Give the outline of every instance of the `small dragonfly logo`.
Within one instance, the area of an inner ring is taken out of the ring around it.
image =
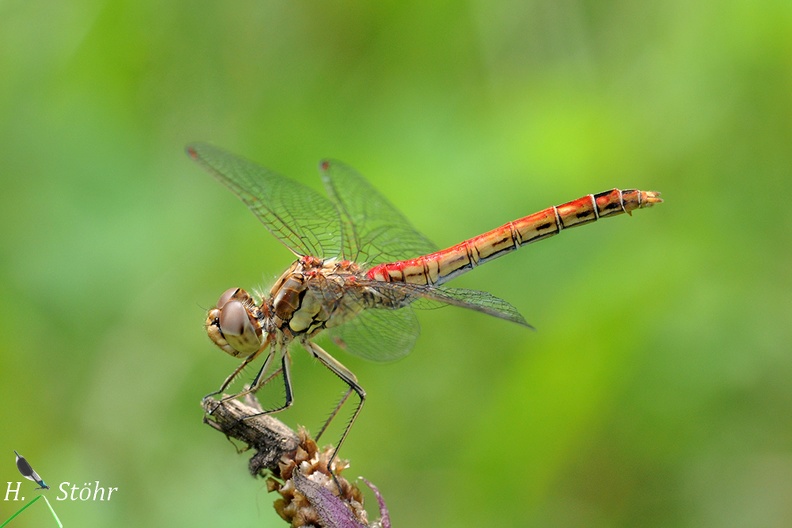
[[[35,471],[26,459],[14,450],[16,457],[16,464],[21,474],[26,478],[37,483],[40,487],[35,489],[49,489],[49,487]]]

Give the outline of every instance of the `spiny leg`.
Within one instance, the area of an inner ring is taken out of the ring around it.
[[[262,387],[265,386],[276,377],[284,371],[282,366],[276,370],[271,373],[261,384]],[[239,395],[245,396],[249,393],[248,390],[252,385],[249,385],[244,387],[245,390]]]
[[[282,406],[255,414],[245,418],[267,414],[275,413],[290,407],[293,402],[293,393],[290,376],[288,351],[284,351],[281,356],[281,366],[264,378],[264,374],[269,371],[272,362],[278,351],[278,347],[273,346],[263,364],[252,381],[251,385],[246,387],[240,392],[223,398],[218,402],[218,406],[229,400],[238,398],[255,393],[279,374],[283,374],[285,393],[285,400]],[[235,369],[232,373],[225,381],[218,391],[212,393],[204,397],[204,399],[223,392],[243,369],[262,351],[266,348],[266,344],[261,349],[247,357],[240,366]]]
[[[264,415],[268,415],[279,412],[288,408],[293,404],[293,392],[290,374],[290,359],[286,351],[281,356],[281,366],[264,379],[262,375],[267,369],[276,353],[274,349],[268,356],[264,364],[250,386],[246,386],[242,391],[236,394],[226,397],[219,401],[209,414],[213,414],[215,410],[222,406],[226,401],[254,394],[259,389],[277,376],[282,373],[284,382],[285,396],[284,403],[278,407],[271,409],[262,409],[260,402],[254,399],[254,406],[258,411],[238,418],[236,423],[238,424],[248,419]]]
[[[323,349],[316,344],[304,338],[302,345],[310,352],[326,367],[348,385],[347,392],[336,407],[319,433],[321,435],[326,429],[330,422],[335,416],[340,408],[347,399],[350,394],[354,391],[359,397],[359,402],[355,409],[340,438],[333,453],[328,462],[328,467],[332,469],[332,464],[340,448],[347,436],[353,424],[360,413],[366,398],[366,393],[358,383],[355,375]]]
[[[281,358],[281,367],[275,371],[265,379],[261,377],[275,353],[271,353],[265,362],[265,364],[254,379],[252,384],[247,388],[240,392],[223,400],[239,398],[256,392],[274,378],[278,373],[282,373],[284,385],[285,395],[284,403],[280,406],[272,409],[268,409],[245,417],[243,420],[252,417],[277,413],[290,407],[293,402],[293,392],[290,374],[290,360],[288,352],[284,351]]]
[[[315,438],[317,442],[321,437],[331,422],[335,417],[353,391],[351,387],[349,387],[335,407],[331,412],[320,429]]]
[[[204,396],[204,399],[209,398],[215,396],[224,392],[233,381],[247,366],[249,364],[259,355],[258,351],[250,355],[228,376],[219,389]],[[265,366],[269,360],[269,356],[266,362],[265,360]]]
[[[267,338],[257,350],[245,358],[243,362],[229,375],[218,390],[204,396],[204,399],[223,393],[238,375],[270,345],[272,341],[270,335]],[[261,376],[263,371],[268,367],[275,349],[273,346],[267,359],[257,375],[256,380]]]

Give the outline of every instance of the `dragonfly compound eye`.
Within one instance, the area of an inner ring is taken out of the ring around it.
[[[244,290],[240,288],[228,288],[220,297],[216,305],[216,308],[221,309],[232,299],[240,301],[244,303],[247,302],[252,302],[251,296]]]
[[[261,326],[254,316],[250,313],[244,304],[238,300],[230,300],[218,309],[219,313],[217,317],[217,327],[224,340],[234,350],[231,351],[220,345],[225,351],[234,356],[251,354],[259,349],[262,343],[261,334]]]

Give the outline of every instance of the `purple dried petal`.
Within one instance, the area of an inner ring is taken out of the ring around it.
[[[304,476],[300,472],[295,470],[293,474],[293,479],[296,489],[304,496],[305,496],[314,508],[323,524],[327,528],[367,528],[364,524],[360,523],[346,504],[327,489]]]
[[[373,492],[377,500],[379,506],[380,516],[380,520],[382,528],[391,528],[390,520],[389,516],[389,512],[385,503],[384,499],[379,490],[375,485],[363,477],[359,477]]]

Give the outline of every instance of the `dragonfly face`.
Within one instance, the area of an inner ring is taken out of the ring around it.
[[[207,334],[214,343],[225,352],[234,357],[245,356],[256,353],[260,349],[266,338],[260,319],[257,315],[260,311],[253,299],[245,290],[238,288],[230,288],[221,295],[215,308],[209,310],[206,321]]]

